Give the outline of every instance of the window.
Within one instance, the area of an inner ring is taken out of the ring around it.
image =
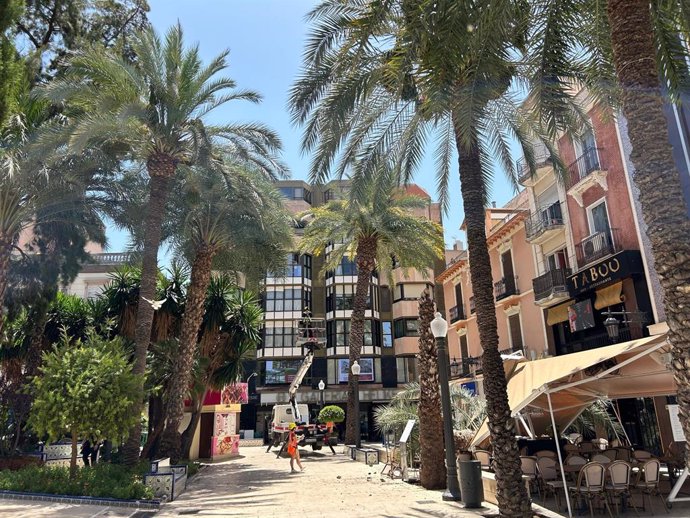
[[[284,289],[279,288],[275,289],[266,290],[264,308],[267,312],[282,311],[301,311],[311,310],[311,291],[306,288],[286,288]]]
[[[327,343],[327,347],[337,347],[349,346],[350,340],[351,320],[331,320],[326,323]],[[373,326],[371,320],[365,320],[364,346],[375,346],[380,347],[380,335],[378,322]]]
[[[567,248],[564,248],[546,256],[547,271],[564,270],[568,268]]]
[[[397,375],[397,379],[398,383],[409,383],[418,381],[418,363],[416,357],[396,357]]]
[[[511,347],[513,351],[523,350],[522,332],[521,328],[520,317],[519,312],[518,314],[510,315],[508,318],[508,324],[510,336]]]
[[[348,382],[350,371],[349,359],[345,358],[338,359],[327,359],[327,383],[330,385],[344,384]],[[381,378],[381,358],[361,358],[358,362],[361,367],[359,381],[365,383],[380,382]]]
[[[357,276],[357,268],[355,262],[351,260],[347,257],[343,257],[339,266],[336,267],[334,274],[337,276]]]
[[[354,297],[355,285],[349,284],[344,285],[336,285],[327,287],[326,300],[326,311],[329,312],[337,310],[352,310],[354,305]]]
[[[282,384],[287,384],[292,383],[299,368],[302,362],[302,359],[276,360],[263,362],[261,365],[261,381],[263,385]],[[312,382],[308,372],[302,382],[303,385],[308,385]]]
[[[286,277],[302,277],[302,269],[299,258],[299,254],[295,253],[289,253],[287,259],[287,270]]]
[[[601,202],[588,208],[588,220],[590,231],[590,235],[601,232],[607,232],[610,228],[607,211],[606,202],[602,200]]]
[[[293,323],[290,321],[272,321],[265,323],[267,324],[263,331],[263,348],[293,347],[294,343],[294,332]]]
[[[410,336],[412,337],[419,336],[418,325],[418,319],[406,318],[408,319],[398,319],[394,321],[394,326],[395,338],[400,338]]]
[[[469,357],[467,335],[463,335],[461,336],[460,337],[460,349],[461,359],[465,359]]]
[[[383,347],[388,348],[393,347],[392,330],[392,323],[388,321],[384,321],[382,324],[382,329]]]
[[[458,308],[462,308],[463,306],[462,286],[461,283],[457,283],[454,288],[455,292],[455,299],[456,305]]]
[[[304,279],[312,279],[312,255],[306,254],[301,257],[301,259],[303,266]]]
[[[279,189],[282,195],[286,198],[290,200],[304,200],[311,204],[311,192],[303,187],[280,187]]]
[[[402,300],[417,300],[422,294],[424,290],[428,287],[430,288],[430,293],[433,299],[433,290],[431,285],[423,284],[396,284],[394,291],[394,302]]]

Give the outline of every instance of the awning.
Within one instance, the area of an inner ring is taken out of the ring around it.
[[[666,335],[657,335],[637,340],[567,355],[517,364],[507,386],[510,409],[515,417],[518,413],[529,414],[537,435],[545,432],[550,423],[547,393],[550,394],[557,426],[562,429],[569,425],[588,405],[599,398],[606,397],[611,399],[668,395],[673,394],[677,391],[672,373],[667,369],[657,351],[667,346]],[[471,444],[478,445],[488,440],[489,430],[485,421]]]
[[[547,312],[547,324],[551,326],[568,320],[568,307],[573,303],[572,299],[566,302],[548,309]]]
[[[622,299],[621,293],[622,289],[622,280],[614,284],[597,290],[596,293],[596,298],[594,306],[597,309],[603,309],[610,306],[616,305],[621,303]]]

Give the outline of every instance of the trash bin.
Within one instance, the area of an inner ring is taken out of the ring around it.
[[[459,473],[461,493],[462,500],[466,508],[480,508],[483,500],[483,486],[482,479],[481,462],[477,460],[466,460],[459,463],[460,468]]]

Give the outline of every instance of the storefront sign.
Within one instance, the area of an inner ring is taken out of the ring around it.
[[[626,250],[592,265],[567,279],[569,293],[571,297],[575,297],[583,293],[616,280],[623,279],[635,274],[643,273],[643,267],[641,259],[640,252],[635,250]]]

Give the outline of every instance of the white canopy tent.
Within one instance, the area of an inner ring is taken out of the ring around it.
[[[667,358],[664,352],[669,348],[665,335],[656,335],[624,343],[547,359],[518,363],[507,373],[509,402],[512,413],[533,435],[540,436],[550,426],[555,430],[564,430],[586,407],[599,398],[613,399],[670,395],[677,392],[672,373],[667,367]],[[489,438],[489,429],[486,420],[473,440],[472,445],[477,446],[487,443]],[[573,516],[566,482],[565,490],[569,516]],[[560,441],[555,441],[560,460]],[[565,482],[565,474],[561,463],[561,473]]]

